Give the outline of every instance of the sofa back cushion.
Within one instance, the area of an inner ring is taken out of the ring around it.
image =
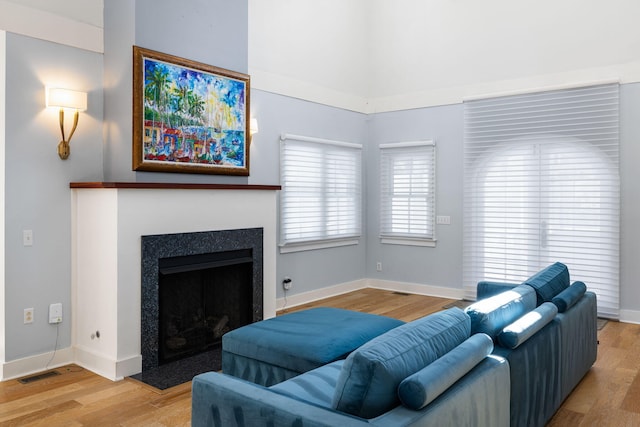
[[[531,286],[535,290],[537,297],[537,306],[545,302],[551,302],[554,297],[568,287],[570,283],[570,278],[567,266],[559,262],[556,262],[532,276],[522,283]]]
[[[525,285],[521,285],[512,289],[491,297],[479,301],[471,305],[465,309],[471,320],[471,333],[477,333],[481,332],[488,335],[495,340],[503,328],[522,316],[536,307],[536,294],[533,288]]]
[[[386,412],[399,404],[397,389],[402,380],[421,369],[459,345],[470,336],[470,318],[462,311],[456,307],[421,318],[398,327],[366,343],[348,356],[339,375],[332,404],[334,409],[364,418],[373,418]]]

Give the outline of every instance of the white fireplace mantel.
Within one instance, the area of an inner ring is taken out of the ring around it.
[[[253,228],[263,228],[264,319],[275,316],[276,306],[276,257],[277,186],[132,183],[72,183],[72,344],[76,363],[109,379],[116,380],[141,372],[141,236],[146,235]]]

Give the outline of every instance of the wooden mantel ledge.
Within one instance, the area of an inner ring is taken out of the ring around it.
[[[212,184],[190,183],[162,183],[140,182],[70,182],[70,189],[174,189],[197,190],[259,190],[276,191],[281,189],[281,185],[260,185],[238,184]]]

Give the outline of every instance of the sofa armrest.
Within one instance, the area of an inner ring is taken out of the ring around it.
[[[298,425],[308,427],[363,426],[368,424],[366,420],[314,405],[279,394],[259,385],[217,372],[208,372],[194,377],[192,384],[192,427],[228,426],[249,427],[271,426],[276,427],[288,427]]]
[[[477,285],[477,300],[482,299],[490,297],[514,288],[520,285],[520,284],[501,282],[484,281],[480,281]]]

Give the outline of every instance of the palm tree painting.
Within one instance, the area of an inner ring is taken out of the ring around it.
[[[249,76],[140,48],[134,47],[134,170],[171,171],[193,173],[218,173],[248,175],[248,151],[249,141],[248,130]]]

